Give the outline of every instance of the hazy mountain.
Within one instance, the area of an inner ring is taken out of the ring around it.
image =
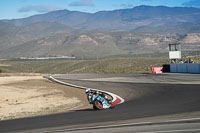
[[[132,32],[139,33],[200,33],[200,24],[184,23],[180,23],[176,25],[168,25],[168,24],[160,26],[155,27],[147,26],[143,26],[136,28],[133,30],[132,31]]]
[[[184,7],[168,7],[160,6],[156,7],[148,6],[140,6],[130,9],[123,9],[111,11],[103,11],[91,14],[87,13],[65,10],[52,12],[40,15],[37,15],[22,19],[8,20],[0,21],[0,57],[27,57],[50,56],[60,56],[64,55],[68,56],[85,57],[102,57],[114,55],[143,53],[162,52],[168,52],[168,43],[180,41],[182,46],[182,50],[200,50],[199,44],[200,40],[200,9]]]
[[[33,24],[32,24],[21,27],[17,34],[24,35],[36,38],[39,38],[51,35],[53,35],[61,33],[70,33],[74,30],[72,28],[65,25],[53,22],[38,22]]]
[[[14,24],[18,26],[22,26],[32,24],[38,22],[55,22],[67,25],[72,27],[76,29],[91,30],[103,29],[104,30],[130,30],[139,27],[144,26],[148,26],[155,27],[165,25],[176,25],[180,23],[190,23],[195,24],[200,23],[200,9],[191,7],[175,7],[155,6],[157,7],[151,6],[140,6],[130,9],[123,9],[111,11],[101,11],[94,14],[81,12],[64,10],[51,12],[45,14],[37,15],[26,18],[21,19],[5,20],[7,22]]]
[[[20,29],[18,27],[12,24],[7,23],[2,21],[0,21],[0,37],[2,37],[8,35],[14,34]]]
[[[0,51],[4,50],[4,49],[19,45],[24,43],[28,41],[52,35],[52,36],[57,34],[64,33],[69,34],[73,29],[65,25],[60,24],[52,22],[40,22],[32,24],[26,26],[20,27],[15,26],[15,25],[0,21]]]
[[[14,25],[10,24],[0,21],[0,51],[10,47],[13,46],[15,46],[15,43],[22,42],[20,37],[18,37],[18,34],[17,34],[20,29],[20,28]]]
[[[43,22],[55,22],[63,24],[70,26],[75,26],[82,23],[86,22],[87,18],[92,14],[86,13],[75,11],[61,10],[59,11],[55,11],[44,14],[36,15],[27,18],[17,19],[9,20],[5,20],[5,22],[8,22],[16,25],[17,26],[22,26],[29,25],[34,23]]]

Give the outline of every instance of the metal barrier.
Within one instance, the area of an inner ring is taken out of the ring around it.
[[[182,64],[170,64],[170,72],[175,73],[200,73],[200,64],[198,63],[184,63]]]

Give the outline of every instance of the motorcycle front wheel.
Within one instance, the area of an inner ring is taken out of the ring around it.
[[[115,108],[115,104],[113,103],[110,104],[110,109],[111,109]]]

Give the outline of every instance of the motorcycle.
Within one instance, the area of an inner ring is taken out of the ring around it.
[[[87,95],[88,100],[90,104],[93,104],[93,108],[96,110],[100,110],[107,109],[109,108],[112,109],[116,106],[115,105],[112,101],[112,99],[107,98],[108,96],[104,93],[96,91],[91,91],[90,93],[86,93]]]

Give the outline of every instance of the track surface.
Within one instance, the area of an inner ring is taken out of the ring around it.
[[[51,130],[48,128],[54,128],[59,129],[61,126],[70,128],[73,127],[77,127],[83,124],[87,125],[91,124],[98,125],[99,122],[113,122],[115,123],[122,120],[135,120],[143,118],[158,116],[178,114],[181,113],[196,112],[200,111],[200,83],[200,75],[188,75],[170,74],[168,75],[59,75],[54,77],[60,80],[70,83],[87,87],[100,89],[112,92],[124,98],[126,102],[122,104],[117,106],[114,110],[94,111],[90,109],[51,115],[47,116],[43,116],[31,118],[20,119],[0,122],[0,132],[15,132],[30,131],[34,129],[39,129],[39,131]]]

